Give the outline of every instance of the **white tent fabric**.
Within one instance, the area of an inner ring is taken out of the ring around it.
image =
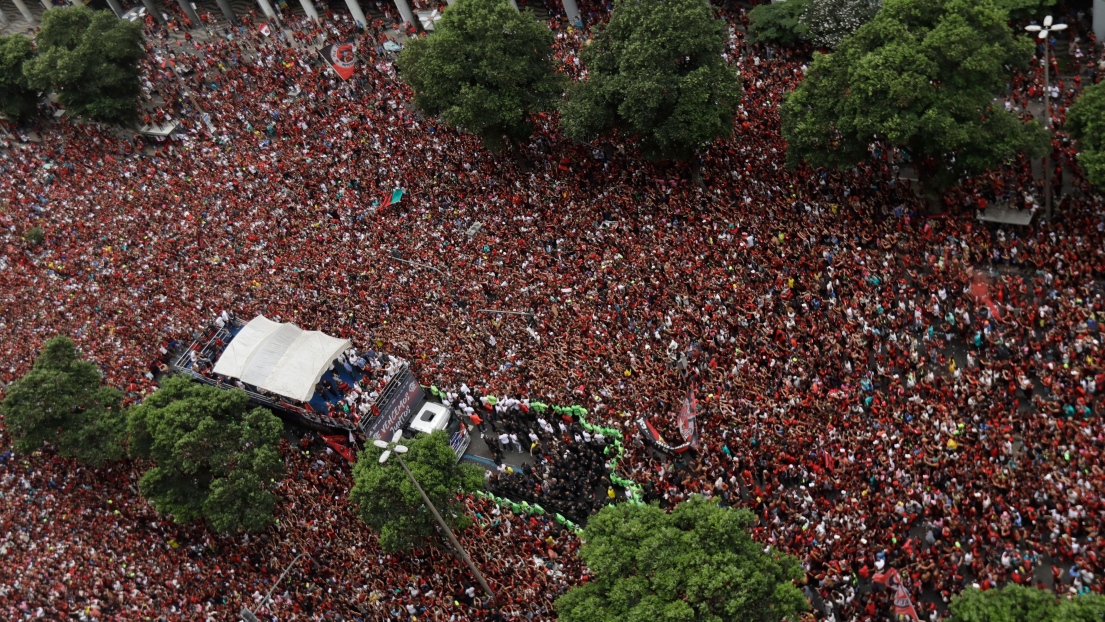
[[[239,379],[248,367],[252,357],[261,343],[282,326],[280,323],[271,321],[263,316],[258,316],[245,325],[242,329],[227,346],[213,369],[215,373]]]
[[[318,331],[304,331],[293,324],[283,324],[258,316],[249,322],[228,345],[213,372],[242,380],[272,393],[301,401],[308,401],[313,396],[317,382],[338,356],[351,345],[351,341],[328,336]]]
[[[270,390],[266,382],[274,372],[278,364],[288,351],[302,331],[296,326],[292,324],[280,324],[277,329],[268,335],[266,339],[258,344],[252,356],[248,365],[240,377],[243,382]]]
[[[294,340],[269,375],[263,388],[280,395],[284,395],[305,401],[310,399],[320,378],[340,354],[351,346],[351,341],[334,338],[317,331],[299,331]]]

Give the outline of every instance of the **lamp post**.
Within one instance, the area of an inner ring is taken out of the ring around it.
[[[1038,32],[1038,38],[1043,41],[1045,51],[1044,68],[1045,128],[1048,133],[1049,144],[1047,153],[1044,162],[1045,186],[1045,210],[1046,216],[1049,222],[1052,216],[1052,197],[1050,163],[1050,155],[1052,150],[1051,137],[1051,102],[1049,79],[1049,45],[1048,38],[1051,32],[1061,31],[1067,28],[1066,24],[1054,24],[1052,16],[1048,15],[1044,20],[1043,26],[1035,25],[1026,26],[1025,29],[1030,32]]]
[[[264,608],[268,603],[271,595],[279,583],[286,575],[291,568],[300,558],[305,556],[309,557],[308,553],[299,553],[292,561],[283,572],[267,593],[265,597],[258,606],[258,610]],[[239,614],[245,622],[260,622],[255,614],[246,607],[244,605]]]
[[[449,273],[431,265],[404,259],[397,249],[388,255],[389,259],[414,266],[423,268],[435,271],[443,277],[446,295],[450,297],[456,305],[457,297],[453,289],[453,284]]]
[[[533,313],[518,311],[503,310],[491,309],[477,309],[476,312],[486,313],[501,314],[505,314],[522,315],[532,317],[535,315]]]
[[[451,284],[451,279],[448,274],[433,266],[426,264],[404,259],[400,255],[397,251],[390,254],[389,258],[396,261],[436,271],[444,277]]]
[[[391,455],[395,455],[404,471],[416,488],[425,504],[442,530],[446,533],[450,542],[454,549],[461,557],[475,576],[481,587],[495,603],[496,598],[484,577],[443,519],[402,459],[402,455],[408,451],[408,447],[398,444],[402,436],[402,431],[398,430],[394,433],[391,443],[376,439],[372,444],[384,450],[379,459],[380,464],[385,464]]]

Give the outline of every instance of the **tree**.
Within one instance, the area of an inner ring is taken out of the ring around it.
[[[753,42],[766,43],[775,43],[785,45],[795,45],[805,38],[809,28],[808,24],[801,19],[811,0],[787,0],[782,2],[774,2],[755,6],[749,13],[749,40]]]
[[[60,101],[70,113],[96,120],[123,123],[133,118],[140,89],[138,62],[145,54],[141,24],[118,19],[111,11],[96,11],[81,6],[47,11],[43,16],[41,30],[36,39],[38,55],[24,64],[24,73],[31,88],[43,91],[56,90]]]
[[[282,422],[265,408],[250,408],[248,395],[241,390],[226,391],[193,382],[186,377],[177,376],[167,379],[158,390],[129,412],[128,428],[132,436],[133,454],[156,463],[140,479],[139,490],[159,512],[170,514],[179,523],[206,518],[211,527],[222,533],[261,531],[272,522],[276,501],[274,480],[283,474],[283,463],[277,447],[282,433]]]
[[[728,34],[726,23],[714,18],[709,4],[700,0],[616,0],[609,22],[598,28],[593,42],[580,53],[589,71],[588,78],[572,87],[562,113],[562,127],[567,135],[582,142],[616,129],[636,138],[645,155],[653,159],[689,160],[715,139],[732,134],[734,116],[741,97],[739,78],[723,57]]]
[[[803,575],[798,559],[775,551],[768,553],[746,532],[757,520],[747,509],[727,509],[696,495],[667,513],[656,505],[638,506],[623,504],[605,507],[588,521],[580,554],[594,577],[590,582],[573,588],[555,602],[560,622],[606,622],[614,620],[634,622],[719,622],[738,619],[744,622],[777,622],[784,619],[796,620],[808,602],[793,582]]]
[[[1057,0],[995,0],[997,5],[1007,11],[1011,17],[1018,20],[1031,18],[1039,16],[1043,12],[1057,4]]]
[[[869,21],[877,14],[881,6],[880,0],[812,0],[806,6],[799,21],[807,27],[807,38],[820,48],[835,48],[844,38]]]
[[[32,248],[38,247],[40,245],[45,241],[45,233],[41,227],[35,226],[24,232],[23,238],[26,243]]]
[[[1078,157],[1079,163],[1088,181],[1096,186],[1105,188],[1105,81],[1085,88],[1080,96],[1068,110],[1066,125],[1072,136],[1078,140],[1081,151]]]
[[[787,142],[788,161],[792,166],[803,160],[814,166],[848,168],[866,159],[871,142],[903,148],[916,168],[924,190],[934,197],[968,173],[977,172],[996,165],[1019,152],[1041,157],[1047,150],[1047,133],[1034,121],[1026,123],[994,104],[995,95],[1003,91],[1006,73],[1013,67],[1026,67],[1034,44],[1027,38],[1015,38],[1006,23],[1006,14],[989,0],[887,0],[876,17],[846,38],[832,54],[816,55],[802,84],[786,98],[781,110],[783,136]]]
[[[10,386],[0,409],[7,427],[13,436],[15,451],[26,453],[34,452],[47,442],[55,445],[59,454],[94,466],[125,457],[125,438],[126,425],[122,407],[122,394],[117,389],[103,385],[101,372],[94,363],[82,359],[73,341],[66,337],[54,337],[46,342],[30,371]]]
[[[349,495],[358,515],[379,534],[380,546],[387,551],[399,551],[422,545],[435,534],[437,527],[431,513],[425,506],[417,490],[404,472],[396,456],[384,464],[378,462],[382,450],[370,444],[359,454],[353,469],[354,485]],[[443,430],[429,435],[422,435],[412,441],[403,460],[444,519],[453,530],[465,528],[471,521],[462,511],[457,493],[477,491],[484,487],[482,470],[472,465],[459,464]]]
[[[36,92],[30,88],[23,72],[24,63],[34,57],[34,49],[29,39],[20,35],[0,36],[0,113],[16,122],[24,121],[34,113],[38,98]]]
[[[399,67],[404,79],[412,88],[416,105],[427,116],[440,116],[448,126],[479,136],[488,150],[498,153],[505,145],[525,142],[532,132],[531,114],[551,109],[563,92],[563,78],[555,72],[552,49],[553,34],[528,11],[520,13],[504,0],[458,0],[445,13],[430,36],[411,40],[399,58]]]
[[[1094,593],[1082,595],[1072,599],[1058,599],[1049,591],[1007,583],[1003,588],[984,591],[976,588],[969,588],[954,597],[950,604],[951,619],[957,622],[1101,622],[1105,617],[1105,596]]]

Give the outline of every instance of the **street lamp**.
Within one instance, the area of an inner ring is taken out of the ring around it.
[[[1050,103],[1051,97],[1049,83],[1049,47],[1048,38],[1050,33],[1066,29],[1068,25],[1053,23],[1053,17],[1049,15],[1044,18],[1043,26],[1035,25],[1029,25],[1025,27],[1026,31],[1033,32],[1038,32],[1038,38],[1043,41],[1045,52],[1044,66],[1045,72],[1044,88],[1045,108],[1045,129],[1047,129],[1049,142],[1044,164],[1045,184],[1045,208],[1047,218],[1050,222],[1052,215],[1052,196],[1051,185],[1050,156],[1052,148],[1051,141],[1051,124]]]
[[[393,251],[389,256],[390,259],[418,267],[420,267],[436,271],[444,277],[451,285],[451,279],[448,274],[437,268],[431,265],[426,264],[409,260],[403,258],[398,251]]]
[[[409,451],[406,446],[398,444],[402,436],[402,430],[397,430],[393,435],[391,443],[376,439],[372,444],[384,450],[378,461],[383,465],[394,453],[402,468],[416,488],[425,504],[440,527],[446,534],[455,551],[459,554],[473,573],[480,585],[494,603],[496,598],[484,577],[452,532],[404,462],[401,456]]]
[[[522,315],[532,317],[535,315],[533,313],[518,311],[505,310],[491,309],[477,309],[476,312],[486,313],[501,314],[505,314]]]
[[[305,556],[310,557],[306,552],[297,555],[287,567],[270,589],[264,598],[258,606],[258,610],[263,609],[268,603],[272,593],[291,568],[300,558]],[[244,622],[260,622],[255,614],[246,607],[244,605],[239,613]]]

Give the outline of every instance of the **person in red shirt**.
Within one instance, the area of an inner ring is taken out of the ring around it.
[[[481,433],[484,432],[484,421],[475,410],[469,417],[471,424],[479,429]]]

